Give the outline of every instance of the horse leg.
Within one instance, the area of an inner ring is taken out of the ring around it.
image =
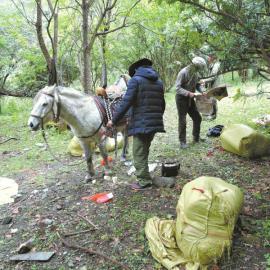
[[[126,162],[126,158],[128,153],[128,145],[129,147],[128,137],[127,128],[125,128],[123,132],[124,142],[121,156],[120,161],[124,162],[125,160]]]
[[[109,175],[112,174],[112,173],[109,167],[108,156],[108,154],[106,150],[106,139],[108,138],[106,138],[102,140],[101,141],[98,145],[100,151],[100,155],[101,154],[104,161],[105,173],[105,175]]]
[[[82,140],[80,141],[82,148],[83,148],[88,171],[86,176],[85,177],[85,181],[88,182],[92,181],[95,174],[94,168],[92,160],[92,152],[90,147],[90,143],[91,142]]]

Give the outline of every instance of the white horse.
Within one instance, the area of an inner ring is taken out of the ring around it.
[[[91,181],[93,176],[95,175],[92,159],[92,152],[90,146],[90,142],[97,142],[101,154],[105,162],[105,169],[109,170],[108,163],[108,156],[105,147],[104,133],[106,133],[106,129],[103,125],[103,118],[99,108],[92,95],[87,95],[72,88],[56,86],[47,86],[39,91],[34,99],[34,105],[29,118],[28,124],[32,130],[37,130],[47,121],[53,117],[57,119],[61,118],[69,125],[73,133],[79,140],[83,150],[84,150],[85,159],[87,163],[88,171],[86,178],[87,181]],[[123,147],[122,158],[125,158],[127,147],[126,145]],[[116,128],[120,131],[126,130],[126,124]],[[124,144],[128,142],[126,138]]]

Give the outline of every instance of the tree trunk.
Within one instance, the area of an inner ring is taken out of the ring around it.
[[[82,0],[83,23],[82,25],[83,39],[83,79],[82,77],[83,83],[83,88],[85,93],[89,93],[91,90],[91,84],[92,80],[91,73],[91,69],[90,65],[91,61],[90,55],[89,36],[89,24],[88,20],[89,12],[89,1],[87,0]]]
[[[37,8],[37,12],[36,25],[35,23],[36,28],[38,41],[42,52],[47,64],[47,69],[49,74],[48,83],[50,85],[56,84],[57,82],[57,77],[56,62],[55,55],[53,55],[53,58],[51,57],[47,48],[43,37],[42,28],[42,0],[36,0]],[[52,44],[53,47],[57,46],[57,44]],[[55,51],[54,48],[53,51]]]
[[[102,69],[101,80],[101,84],[103,87],[107,86],[107,70],[106,53],[106,36],[104,36],[100,38],[101,44],[101,55]]]

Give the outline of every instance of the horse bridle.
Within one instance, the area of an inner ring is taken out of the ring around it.
[[[53,98],[53,100],[52,109],[47,112],[44,116],[32,114],[29,114],[33,117],[37,118],[41,120],[41,127],[43,130],[43,121],[44,117],[48,115],[51,110],[52,110],[53,114],[53,121],[57,123],[59,120],[61,109],[60,100],[60,96],[58,94],[58,88],[56,87],[52,90],[54,90],[54,95],[51,94],[46,92],[41,92],[41,94],[43,94]],[[56,112],[54,112],[54,103],[56,103]]]

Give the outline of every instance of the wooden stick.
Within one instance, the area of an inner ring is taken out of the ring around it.
[[[1,142],[0,143],[1,144],[3,144],[11,140],[18,140],[18,139],[14,137],[10,137],[12,138],[9,138]]]
[[[95,229],[87,229],[89,230],[78,231],[78,232],[64,233],[63,236],[66,237],[72,236],[85,233],[91,232]]]
[[[84,220],[89,224],[95,228],[95,229],[99,229],[97,225],[96,225],[90,220],[83,216],[79,214],[77,215]]]
[[[61,237],[59,233],[57,231],[57,234],[60,239],[64,245],[65,246],[72,249],[77,249],[89,254],[93,255],[97,255],[103,258],[108,261],[112,262],[114,264],[119,266],[124,269],[129,270],[131,269],[128,266],[124,265],[121,263],[115,260],[108,257],[102,253],[98,251],[96,251],[92,249],[85,248],[77,245],[74,245],[70,243]]]

